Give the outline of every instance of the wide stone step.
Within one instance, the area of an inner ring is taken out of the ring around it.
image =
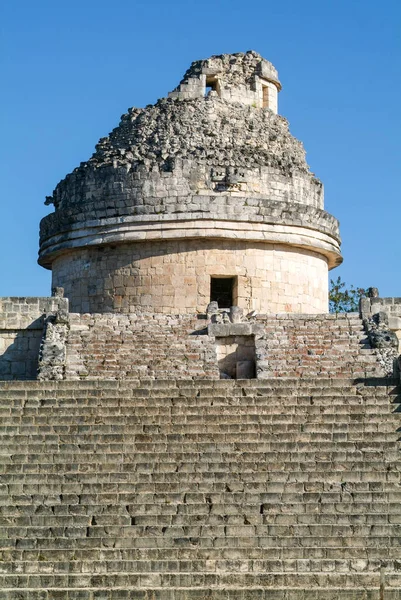
[[[171,589],[177,587],[225,588],[238,587],[283,588],[283,587],[311,589],[328,588],[351,588],[380,589],[380,574],[372,572],[340,573],[282,573],[278,572],[266,573],[179,573],[175,572],[165,573],[114,573],[110,572],[101,574],[82,573],[36,574],[23,575],[19,574],[0,575],[0,589],[7,589],[14,590],[20,588],[25,588],[50,590],[60,588],[120,588],[125,589],[129,588],[149,590],[158,587]],[[385,580],[387,587],[401,589],[401,575],[397,573],[388,573]]]
[[[115,406],[121,404],[128,405],[135,401],[138,405],[153,404],[163,406],[169,403],[173,405],[201,405],[213,399],[220,403],[231,404],[242,404],[268,401],[274,404],[284,399],[290,401],[307,401],[311,398],[323,402],[331,398],[336,402],[346,399],[352,400],[357,398],[368,402],[372,399],[398,398],[398,394],[394,393],[392,388],[375,389],[354,387],[336,387],[320,388],[310,387],[298,388],[291,385],[279,388],[243,388],[239,386],[231,389],[217,388],[181,388],[161,389],[148,387],[144,388],[115,389],[102,392],[96,389],[82,390],[42,390],[26,391],[19,389],[14,391],[10,390],[0,394],[0,407],[6,407],[12,405],[23,407],[64,406],[99,406],[95,399],[102,398],[102,406]]]
[[[359,396],[319,397],[310,395],[303,398],[288,395],[274,400],[263,396],[229,401],[225,398],[216,397],[204,397],[198,400],[185,401],[181,398],[177,401],[173,398],[143,398],[139,401],[132,399],[110,402],[99,405],[85,401],[48,403],[44,400],[27,401],[23,407],[21,400],[8,400],[0,410],[2,416],[29,421],[31,419],[47,419],[53,416],[56,422],[64,417],[71,420],[76,417],[102,416],[115,419],[163,415],[181,417],[190,416],[201,420],[212,415],[225,415],[233,417],[244,415],[267,415],[302,414],[334,414],[338,411],[339,415],[382,410],[383,415],[391,410],[399,412],[400,400],[394,401],[394,396],[372,397],[368,399]]]
[[[29,476],[39,474],[52,479],[56,473],[60,477],[82,476],[83,483],[88,481],[88,477],[99,477],[99,481],[107,476],[112,480],[120,478],[121,482],[126,481],[132,476],[132,482],[138,482],[145,473],[148,477],[144,480],[155,481],[180,481],[182,474],[198,474],[198,479],[211,481],[213,477],[219,479],[234,473],[240,475],[245,484],[249,479],[249,475],[253,475],[256,484],[266,480],[266,473],[269,473],[269,482],[274,481],[273,474],[284,469],[291,472],[291,461],[280,461],[275,454],[269,462],[267,456],[263,455],[258,463],[258,452],[254,458],[251,453],[236,460],[235,456],[217,456],[213,458],[200,456],[197,463],[193,463],[187,455],[181,453],[175,461],[173,456],[167,462],[162,454],[158,455],[145,454],[136,456],[131,455],[123,464],[119,462],[119,454],[109,455],[97,455],[97,462],[91,462],[93,455],[85,462],[77,462],[84,460],[81,454],[74,463],[74,454],[56,456],[53,463],[39,463],[29,460],[31,455],[8,455],[2,462],[0,469],[0,483],[5,483],[8,478],[18,474],[21,483],[29,481]],[[318,464],[312,465],[306,461],[302,463],[294,463],[295,471],[303,471],[300,485],[304,481],[305,471],[309,470],[319,478],[318,472],[324,470],[325,465],[335,471],[346,472],[345,463],[348,457],[344,456],[340,465],[330,461],[328,457],[320,457]],[[349,460],[348,468],[358,468],[359,472],[392,471],[401,472],[401,465],[394,463],[385,463],[381,460],[375,461]],[[316,463],[314,457],[310,462]],[[351,481],[355,479],[353,474]]]
[[[19,433],[2,436],[3,448],[12,449],[20,447],[24,443],[30,450],[35,445],[43,447],[44,443],[50,449],[57,447],[72,447],[82,444],[88,449],[95,446],[100,449],[124,443],[128,453],[134,449],[138,452],[162,452],[166,450],[167,443],[171,452],[190,450],[206,449],[211,446],[223,449],[233,447],[237,450],[253,450],[258,444],[260,451],[287,452],[296,449],[307,451],[319,450],[330,451],[348,451],[369,450],[376,451],[380,448],[393,448],[397,439],[397,433],[388,434],[380,434],[380,446],[369,436],[364,439],[354,441],[326,439],[319,440],[317,435],[303,433],[291,440],[272,440],[272,435],[268,432],[260,431],[253,434],[239,437],[237,432],[229,433],[220,433],[216,432],[187,434],[184,436],[180,434],[139,434],[131,436],[123,432],[119,433],[63,433],[57,434],[53,433],[25,435]],[[296,438],[305,435],[305,440]]]
[[[1,561],[0,566],[0,574],[25,574],[78,573],[93,574],[113,572],[146,573],[168,572],[187,573],[247,573],[255,575],[259,573],[303,573],[316,572],[327,573],[335,571],[339,573],[356,572],[363,573],[378,572],[383,568],[387,571],[399,571],[399,561],[388,559],[337,559],[334,564],[332,559],[235,559],[171,559],[163,560],[147,559],[137,560],[133,559],[103,558],[70,559],[67,565],[64,559],[57,561],[57,556],[48,554],[43,550],[39,560]]]
[[[291,556],[299,557],[300,548],[317,548],[320,554],[325,554],[327,548],[343,548],[342,559],[345,554],[345,548],[351,548],[359,552],[361,557],[370,556],[370,548],[374,551],[381,550],[380,555],[384,557],[390,549],[394,549],[395,558],[399,558],[399,537],[383,536],[348,536],[341,540],[341,547],[339,543],[338,535],[313,537],[276,536],[246,537],[233,536],[215,537],[181,536],[177,538],[170,536],[123,536],[119,533],[115,533],[113,527],[108,527],[108,533],[100,538],[71,535],[53,537],[49,535],[45,537],[36,536],[30,537],[12,537],[0,539],[0,551],[19,550],[23,549],[27,550],[56,549],[60,550],[91,549],[109,547],[120,549],[163,549],[170,553],[179,547],[185,554],[194,547],[201,549],[244,548],[257,548],[261,549],[276,548],[287,548]],[[305,558],[311,557],[310,553],[301,556]]]
[[[377,420],[380,415],[385,419],[399,419],[400,403],[384,402],[366,402],[356,397],[349,402],[344,399],[338,403],[327,400],[321,402],[310,397],[303,402],[293,402],[287,397],[277,404],[266,400],[259,404],[240,403],[228,405],[216,403],[216,398],[203,405],[192,406],[188,404],[157,406],[146,402],[142,405],[135,403],[111,407],[67,406],[12,409],[8,407],[1,414],[1,426],[9,424],[16,426],[52,426],[89,424],[116,424],[120,426],[141,424],[153,419],[166,425],[206,424],[214,422],[241,424],[264,422],[285,422],[285,418],[298,422],[306,417],[312,422],[328,419],[333,422],[336,414],[339,422],[355,419],[367,420],[370,415]]]
[[[390,377],[386,378],[380,377],[365,381],[355,382],[353,378],[347,377],[326,378],[322,377],[311,377],[302,379],[291,377],[284,377],[279,379],[265,380],[213,380],[205,378],[195,379],[157,379],[147,378],[124,380],[86,380],[49,382],[27,381],[16,381],[0,382],[0,394],[7,393],[11,390],[39,391],[43,392],[55,390],[73,390],[77,391],[102,390],[104,394],[111,390],[124,390],[137,388],[168,389],[198,389],[229,390],[235,388],[269,389],[278,391],[282,388],[311,389],[329,389],[338,387],[351,389],[357,382],[360,388],[376,388],[375,391],[398,384],[397,379]]]
[[[251,587],[243,588],[230,586],[223,589],[198,587],[179,587],[165,589],[157,588],[142,589],[106,588],[69,588],[37,589],[33,588],[0,590],[0,600],[119,600],[339,600],[377,600],[380,589],[379,585],[366,587],[344,586],[325,588],[320,587],[313,589],[305,582],[307,587],[299,586],[295,588],[287,586],[279,588],[269,588]],[[400,592],[395,588],[391,589],[386,588],[384,600],[400,600]]]
[[[46,523],[60,516],[60,522],[76,517],[79,522],[89,525],[93,520],[100,524],[111,521],[121,521],[125,524],[148,524],[148,518],[151,524],[187,524],[186,519],[196,517],[196,523],[223,524],[243,524],[248,522],[254,524],[288,524],[293,523],[306,524],[347,524],[351,522],[366,523],[400,523],[400,513],[399,502],[375,499],[370,502],[332,501],[303,503],[299,502],[285,502],[278,504],[259,501],[252,510],[246,502],[235,505],[227,504],[204,504],[192,507],[184,503],[167,506],[160,503],[138,505],[134,503],[125,505],[102,504],[103,507],[113,506],[113,510],[100,510],[97,504],[88,504],[80,505],[78,510],[75,504],[56,504],[55,499],[47,496],[44,508],[39,504],[17,505],[19,509],[12,507],[8,510],[1,510],[0,518],[3,527],[24,521],[24,525],[30,525],[37,522]],[[99,502],[99,497],[94,497],[93,502]],[[23,507],[33,508],[25,511]],[[110,502],[112,498],[104,498]],[[50,510],[53,514],[49,515]]]
[[[33,526],[19,526],[7,525],[4,529],[4,535],[8,538],[46,538],[99,538],[108,536],[123,538],[136,539],[141,543],[149,537],[157,547],[170,539],[173,546],[179,538],[196,538],[208,540],[213,545],[216,539],[222,539],[234,542],[240,538],[257,540],[261,538],[274,540],[287,538],[296,540],[326,538],[338,536],[349,539],[350,545],[360,543],[361,539],[367,538],[371,541],[401,535],[401,524],[392,524],[370,525],[359,524],[354,526],[337,524],[301,524],[279,525],[273,524],[251,525],[211,525],[207,524],[182,526],[148,526],[138,525],[132,524],[114,525],[96,525],[96,518],[93,517],[89,526],[86,518],[83,525],[73,523],[69,526],[65,526],[61,523],[48,524]]]
[[[169,475],[163,477],[153,478],[146,476],[129,478],[116,476],[116,480],[99,481],[94,477],[87,477],[86,481],[82,481],[82,477],[76,476],[57,483],[45,483],[40,484],[22,482],[17,479],[13,483],[0,484],[0,504],[7,503],[7,497],[10,496],[19,503],[24,501],[29,502],[34,498],[56,498],[62,494],[74,494],[92,501],[99,496],[99,501],[104,500],[107,504],[107,496],[118,494],[119,501],[128,502],[131,496],[145,493],[152,494],[179,494],[204,492],[208,493],[221,494],[228,490],[253,490],[253,495],[268,492],[270,488],[265,484],[266,474],[258,480],[253,480],[251,474],[247,479],[239,477],[239,473],[232,473],[231,477],[224,473],[212,475],[199,481],[199,475],[195,474],[184,477],[182,473],[174,477]],[[372,473],[369,469],[364,472],[349,474],[345,477],[343,471],[337,471],[337,480],[343,480],[351,483],[355,481],[368,482],[373,484],[386,483],[389,491],[399,486],[400,475],[398,471]],[[306,484],[316,481],[309,472],[305,472],[295,479]],[[281,474],[281,481],[295,480],[289,468],[288,471]],[[320,480],[325,480],[323,472]],[[332,473],[332,482],[335,477]],[[275,479],[280,480],[276,474]]]
[[[197,525],[205,525],[209,526],[228,525],[239,526],[245,523],[261,526],[285,526],[293,528],[295,526],[342,526],[346,527],[363,526],[379,527],[390,525],[401,525],[401,510],[395,513],[381,515],[376,513],[364,513],[363,509],[359,512],[360,505],[354,506],[353,510],[341,510],[342,506],[331,508],[330,512],[323,511],[319,514],[312,513],[313,509],[319,510],[318,506],[313,505],[308,513],[296,513],[297,507],[289,507],[283,506],[283,512],[276,510],[269,506],[264,505],[261,509],[253,510],[229,507],[226,511],[224,507],[214,507],[210,514],[203,511],[190,511],[169,515],[164,513],[159,514],[154,510],[144,515],[141,511],[127,510],[125,514],[89,514],[83,515],[71,514],[67,516],[59,513],[53,515],[41,514],[35,514],[27,516],[0,516],[0,526],[5,528],[6,533],[8,527],[84,527],[92,525],[106,526],[111,525],[134,525],[140,527],[188,527],[196,520]],[[382,504],[382,509],[386,510],[386,506]]]
[[[227,419],[222,419],[222,422],[196,423],[175,423],[170,425],[150,423],[130,424],[123,418],[119,424],[117,419],[109,424],[88,423],[51,425],[39,424],[4,425],[0,426],[0,434],[8,439],[15,435],[31,437],[38,435],[48,437],[70,435],[112,435],[121,430],[127,440],[152,436],[153,440],[172,435],[182,435],[190,439],[194,436],[215,434],[219,435],[236,433],[240,432],[248,436],[259,434],[268,434],[275,437],[286,435],[297,437],[303,434],[317,437],[324,436],[346,435],[348,438],[352,436],[373,436],[390,434],[397,437],[396,429],[398,422],[394,420],[387,420],[373,422],[367,418],[365,422],[325,422],[322,418],[322,422],[294,423],[289,419],[285,422],[270,422],[240,423],[237,416],[237,421],[233,423],[227,423]]]
[[[53,421],[49,413],[45,416],[40,414],[8,415],[0,417],[3,427],[26,428],[36,428],[42,432],[61,431],[59,427],[64,427],[68,432],[68,427],[94,427],[101,425],[132,431],[136,426],[145,427],[158,427],[163,426],[162,430],[199,425],[200,429],[210,426],[212,430],[219,426],[241,426],[245,429],[254,423],[256,431],[261,425],[282,427],[284,425],[295,428],[302,425],[311,428],[315,425],[321,427],[343,428],[348,425],[373,426],[391,424],[396,427],[400,420],[400,412],[396,406],[371,405],[366,407],[356,406],[349,407],[343,406],[335,413],[333,407],[324,406],[296,407],[290,406],[285,408],[269,406],[261,409],[259,414],[256,410],[222,410],[220,414],[217,409],[195,412],[188,410],[176,410],[172,411],[132,408],[126,410],[119,408],[119,414],[112,415],[101,411],[75,414],[69,414],[64,422],[63,414],[57,413]]]
[[[257,393],[262,390],[266,393],[279,392],[286,390],[303,393],[307,390],[316,392],[323,390],[351,390],[357,387],[358,391],[370,389],[375,393],[380,393],[384,390],[399,385],[397,379],[392,377],[375,377],[357,380],[353,377],[325,377],[321,375],[312,377],[288,377],[242,380],[225,380],[201,378],[191,379],[156,379],[150,378],[122,380],[113,379],[105,380],[96,379],[51,381],[0,381],[0,396],[11,394],[19,395],[39,393],[48,396],[57,389],[57,393],[86,396],[91,395],[95,390],[100,392],[104,395],[118,391],[135,394],[135,390],[142,391],[147,389],[152,391],[159,390],[161,394],[177,391],[187,393],[203,390],[208,394],[212,391],[224,394],[231,392],[238,395],[245,390]]]
[[[282,546],[259,547],[255,546],[219,547],[203,547],[193,544],[171,548],[137,548],[104,546],[100,547],[93,546],[62,548],[33,547],[32,540],[21,540],[18,544],[18,548],[6,548],[0,549],[0,554],[2,561],[8,561],[13,563],[21,561],[38,562],[63,562],[72,560],[77,561],[104,560],[154,561],[189,560],[215,561],[224,560],[230,561],[271,560],[293,561],[298,560],[343,560],[379,561],[384,567],[392,561],[399,561],[399,546],[385,548],[372,546],[367,548],[345,546],[340,539],[338,544],[325,547],[314,547],[307,544],[298,547]]]
[[[242,474],[244,483],[249,481],[249,473],[254,473],[256,482],[260,483],[260,475],[265,476],[262,481],[266,481],[266,473],[270,473],[267,484],[282,482],[283,478],[291,483],[299,478],[300,483],[305,482],[305,475],[310,474],[311,481],[328,480],[326,468],[337,475],[329,477],[330,486],[340,479],[348,482],[361,481],[358,472],[364,473],[368,471],[377,478],[377,482],[383,481],[383,475],[401,471],[401,467],[397,461],[400,452],[394,451],[394,461],[390,461],[388,455],[384,459],[380,452],[374,453],[339,453],[335,455],[323,453],[295,453],[280,455],[273,452],[247,452],[240,455],[235,452],[181,452],[168,456],[162,453],[127,453],[126,461],[122,461],[122,452],[104,452],[88,453],[88,462],[85,461],[86,453],[75,454],[68,451],[52,456],[53,463],[44,462],[50,458],[29,454],[12,454],[8,452],[1,457],[2,473],[35,473],[39,471],[44,474],[50,473],[55,469],[65,469],[66,473],[88,474],[102,473],[132,474],[133,482],[137,482],[136,474],[147,474],[147,480],[154,476],[154,482],[166,480],[166,475],[171,476],[173,481],[183,473],[202,473],[202,479],[198,478],[200,483],[205,479],[209,481],[214,474],[218,480],[233,473]]]
[[[65,408],[86,410],[92,406],[99,410],[121,406],[131,407],[136,406],[157,406],[161,408],[167,407],[217,406],[221,405],[230,406],[262,405],[283,406],[283,402],[291,404],[329,404],[333,402],[337,404],[358,403],[374,404],[379,402],[385,404],[391,399],[395,401],[399,399],[399,395],[388,392],[380,394],[352,393],[352,390],[339,388],[322,390],[306,390],[302,393],[291,388],[287,390],[251,390],[247,387],[240,393],[230,394],[224,393],[220,390],[173,390],[169,393],[147,388],[143,390],[132,390],[128,393],[117,391],[104,396],[100,395],[102,402],[99,404],[99,394],[84,395],[67,392],[63,396],[54,391],[46,394],[37,392],[30,394],[23,392],[8,393],[0,396],[0,408],[4,409],[13,407],[28,410],[35,408]],[[232,391],[241,392],[238,388]]]
[[[266,492],[266,486],[248,491],[238,491],[238,483],[232,482],[233,490],[228,491],[231,482],[225,483],[225,491],[213,492],[190,491],[183,485],[180,492],[169,491],[161,487],[159,493],[154,492],[155,486],[129,484],[125,486],[119,486],[117,491],[111,489],[112,484],[96,482],[84,484],[72,498],[59,498],[58,504],[70,500],[71,504],[78,503],[90,503],[104,490],[104,499],[107,504],[107,487],[110,487],[109,496],[114,493],[114,502],[124,503],[128,495],[133,499],[126,504],[147,504],[151,505],[173,503],[177,505],[197,504],[214,505],[229,505],[236,504],[245,505],[269,503],[288,503],[288,504],[317,502],[321,504],[326,502],[334,503],[383,502],[401,502],[401,490],[394,485],[393,490],[375,491],[361,491],[355,490],[345,484],[343,490],[304,492]],[[41,486],[49,488],[56,487],[49,483]],[[28,486],[33,489],[37,489],[32,484]],[[131,492],[125,490],[120,488],[130,488]],[[26,501],[32,500],[28,495]],[[24,484],[27,489],[28,484]],[[76,485],[76,490],[80,487]],[[3,493],[3,498],[7,497]]]
[[[225,491],[213,493],[208,486],[206,491],[188,492],[183,485],[179,492],[168,491],[161,486],[159,492],[155,493],[154,489],[150,490],[145,484],[137,485],[125,485],[121,487],[130,489],[116,489],[116,484],[95,484],[82,486],[72,485],[77,491],[71,499],[81,504],[90,503],[97,498],[104,502],[95,502],[95,504],[108,504],[109,499],[113,499],[124,505],[137,504],[169,504],[216,504],[220,505],[245,504],[276,503],[285,499],[292,504],[299,501],[304,503],[308,500],[321,503],[325,500],[332,503],[345,502],[385,502],[394,503],[401,502],[401,490],[395,485],[392,490],[380,492],[371,491],[367,492],[349,491],[345,488],[344,493],[336,492],[323,492],[299,494],[292,493],[284,494],[267,492],[256,490],[249,486],[249,491],[238,491],[240,484],[235,481],[223,484]],[[63,499],[67,501],[71,498],[59,498],[56,504],[60,504]],[[233,491],[228,491],[229,485],[233,486]],[[155,484],[149,488],[156,488]],[[90,488],[93,493],[88,493]],[[37,496],[39,501],[41,496]]]

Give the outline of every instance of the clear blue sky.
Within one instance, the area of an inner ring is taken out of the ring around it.
[[[401,0],[342,0],[252,0],[154,1],[130,0],[67,0],[15,0],[2,3],[0,10],[1,44],[1,161],[0,295],[50,295],[50,273],[36,265],[39,219],[50,211],[43,203],[60,179],[91,155],[99,138],[108,134],[128,107],[149,105],[173,89],[191,62],[215,54],[256,50],[276,66],[284,89],[279,96],[279,112],[289,119],[291,132],[304,142],[310,167],[325,184],[326,209],[340,220],[345,264],[331,273],[332,277],[339,275],[349,284],[379,287],[382,296],[401,296],[400,216],[401,100]]]

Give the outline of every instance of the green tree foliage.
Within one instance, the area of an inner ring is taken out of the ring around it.
[[[346,283],[341,280],[341,276],[334,280],[330,279],[329,302],[329,309],[330,313],[349,312],[354,312],[358,311],[360,298],[367,296],[367,290],[360,288],[356,288],[352,285],[348,288],[346,287]]]

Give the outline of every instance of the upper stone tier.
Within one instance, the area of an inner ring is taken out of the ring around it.
[[[287,120],[276,114],[277,92],[281,87],[274,67],[254,51],[245,53],[217,56],[193,63],[179,86],[165,98],[143,109],[133,108],[123,115],[119,126],[97,144],[95,153],[58,184],[47,204],[54,204],[55,211],[41,221],[39,263],[50,269],[55,258],[74,248],[122,242],[175,238],[200,238],[252,239],[256,241],[287,243],[320,252],[328,260],[329,269],[340,262],[338,222],[323,210],[323,186],[308,169],[302,144],[289,133]]]
[[[277,114],[277,95],[281,88],[277,71],[272,64],[253,51],[231,55],[212,56],[208,59],[194,62],[184,76],[179,86],[169,94],[169,98],[179,98],[184,99],[202,97],[213,92],[223,99],[232,102],[238,102],[260,108],[268,108]]]

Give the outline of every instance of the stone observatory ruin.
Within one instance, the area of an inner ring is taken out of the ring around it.
[[[55,210],[41,221],[39,263],[52,271],[52,297],[0,297],[0,600],[399,600],[401,596],[400,378],[401,298],[380,298],[377,288],[370,288],[357,313],[328,314],[328,270],[341,263],[338,221],[324,210],[322,183],[309,171],[302,144],[290,135],[287,121],[277,114],[281,86],[274,66],[252,51],[194,61],[178,86],[154,106],[128,110],[115,130],[100,140],[92,157],[61,181],[46,201]]]
[[[323,313],[328,311],[328,270],[341,263],[338,221],[323,210],[323,184],[309,171],[302,144],[289,133],[287,120],[277,114],[277,95],[281,87],[276,69],[254,51],[243,54],[219,56],[193,63],[176,89],[153,106],[129,110],[109,136],[100,140],[93,156],[61,181],[47,201],[55,206],[55,212],[44,218],[41,223],[39,264],[52,270],[53,287],[63,287],[72,312],[82,313],[150,311],[156,313],[203,313],[210,301],[218,301],[220,309],[236,305],[248,312],[254,310],[265,313]]]

